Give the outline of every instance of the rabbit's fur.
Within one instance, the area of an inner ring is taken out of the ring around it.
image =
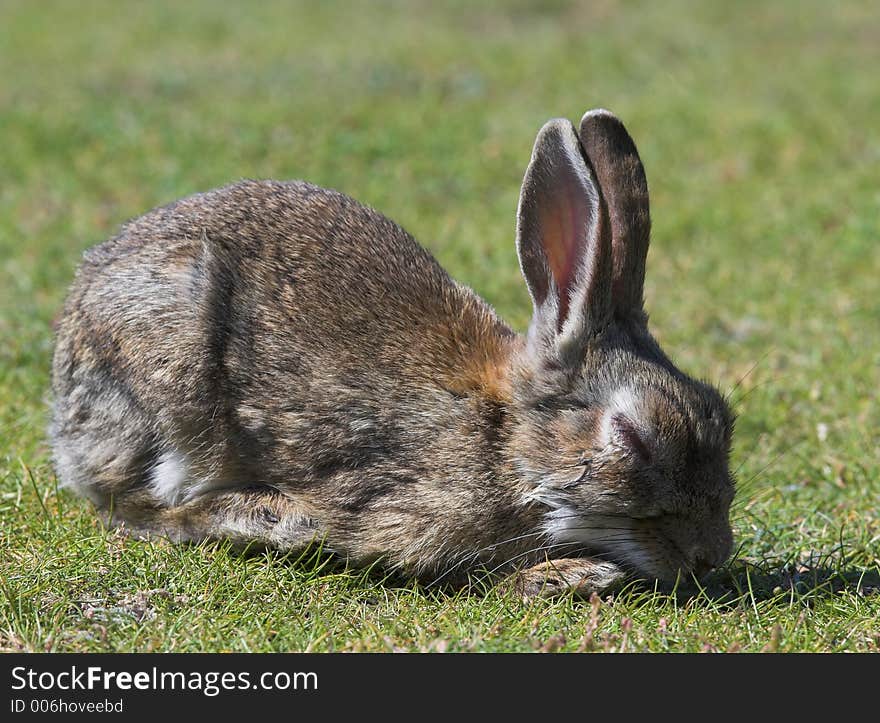
[[[517,335],[471,290],[455,282],[408,233],[378,213],[339,193],[300,182],[247,181],[178,201],[127,223],[119,235],[86,253],[58,324],[53,373],[54,410],[50,433],[60,482],[83,494],[130,529],[185,540],[219,539],[296,551],[316,540],[356,564],[380,561],[424,580],[461,579],[477,569],[510,572],[522,593],[605,590],[628,572],[665,580],[723,563],[732,548],[728,512],[734,489],[727,461],[733,420],[719,392],[677,370],[650,336],[641,303],[649,227],[647,184],[635,147],[619,120],[606,111],[591,111],[576,130],[568,121],[552,120],[540,131],[523,184],[517,219],[517,251],[535,308],[528,336]]]

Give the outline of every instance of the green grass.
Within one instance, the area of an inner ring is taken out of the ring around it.
[[[370,4],[33,2],[0,2],[0,579],[0,650],[617,650],[878,651],[880,644],[880,115],[878,10],[873,2],[623,3],[382,3]],[[621,115],[639,144],[651,187],[654,228],[646,291],[654,332],[682,367],[731,391],[739,416],[733,460],[742,484],[734,515],[739,554],[702,590],[667,595],[633,587],[607,600],[521,603],[500,593],[457,595],[350,572],[320,560],[234,555],[220,544],[185,548],[127,540],[101,527],[87,504],[57,490],[44,439],[52,321],[83,249],[111,235],[119,223],[158,204],[243,177],[303,178],[341,190],[382,210],[416,234],[457,278],[479,291],[517,328],[524,329],[531,309],[512,246],[517,192],[536,131],[552,115],[573,118],[598,105]]]

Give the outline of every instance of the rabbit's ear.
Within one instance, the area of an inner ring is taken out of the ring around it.
[[[568,120],[556,119],[545,124],[538,134],[520,194],[517,219],[517,248],[522,272],[527,282],[534,306],[534,313],[529,333],[530,341],[561,356],[572,358],[590,335],[608,323],[611,309],[611,277],[610,232],[603,200],[593,173],[585,159],[574,126]]]
[[[610,224],[613,265],[612,297],[615,315],[630,316],[636,311],[637,318],[643,318],[643,289],[650,230],[649,198],[645,173],[634,142],[619,119],[607,110],[598,109],[587,112],[581,120],[579,135],[581,145],[594,171],[608,210]]]

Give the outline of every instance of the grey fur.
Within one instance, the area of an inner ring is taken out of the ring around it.
[[[616,313],[622,315],[641,312],[643,304],[643,286],[650,231],[650,220],[648,190],[644,169],[633,141],[619,119],[607,110],[597,109],[585,113],[580,123],[579,136],[583,149],[592,162],[599,184],[605,191],[605,198],[610,218],[612,241],[613,278]]]
[[[543,346],[575,360],[583,354],[584,344],[595,330],[604,327],[610,319],[611,277],[610,236],[606,209],[595,176],[585,160],[575,129],[568,120],[554,119],[545,124],[537,136],[531,160],[524,178],[517,215],[517,248],[521,268],[533,301],[534,311],[529,333],[532,353],[536,353]]]
[[[485,302],[451,278],[411,236],[385,217],[341,194],[302,182],[248,181],[194,196],[149,212],[85,255],[58,323],[53,372],[52,448],[58,478],[135,531],[167,535],[176,540],[227,539],[297,550],[317,539],[357,565],[377,560],[423,579],[463,579],[478,567],[511,573],[522,594],[603,591],[619,581],[622,569],[661,579],[722,562],[730,552],[729,506],[733,488],[727,465],[732,417],[717,391],[678,372],[647,331],[645,315],[617,313],[641,292],[638,263],[626,261],[627,281],[621,285],[615,260],[634,235],[626,231],[627,213],[647,219],[647,196],[631,173],[614,173],[619,148],[629,168],[634,150],[619,142],[622,125],[582,123],[580,141],[568,122],[554,121],[539,134],[520,202],[518,247],[537,311],[528,340],[512,332]],[[574,272],[560,285],[547,258],[559,252],[543,229],[554,223],[559,189],[572,192],[559,173],[573,173],[586,195],[568,254]],[[602,140],[610,126],[615,144]]]

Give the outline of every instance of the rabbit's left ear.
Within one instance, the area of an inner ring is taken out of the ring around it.
[[[607,206],[610,221],[613,268],[612,296],[615,316],[643,319],[643,290],[650,231],[649,197],[645,172],[634,142],[620,120],[608,110],[598,109],[587,112],[581,120],[579,132],[580,143],[593,168]]]
[[[603,199],[592,170],[585,158],[573,125],[568,120],[556,119],[546,123],[537,136],[530,162],[523,181],[518,207],[516,241],[521,268],[532,298],[534,311],[529,333],[530,344],[549,352],[565,365],[579,363],[579,354],[590,335],[603,327],[610,318],[611,300],[611,274],[610,233]]]

